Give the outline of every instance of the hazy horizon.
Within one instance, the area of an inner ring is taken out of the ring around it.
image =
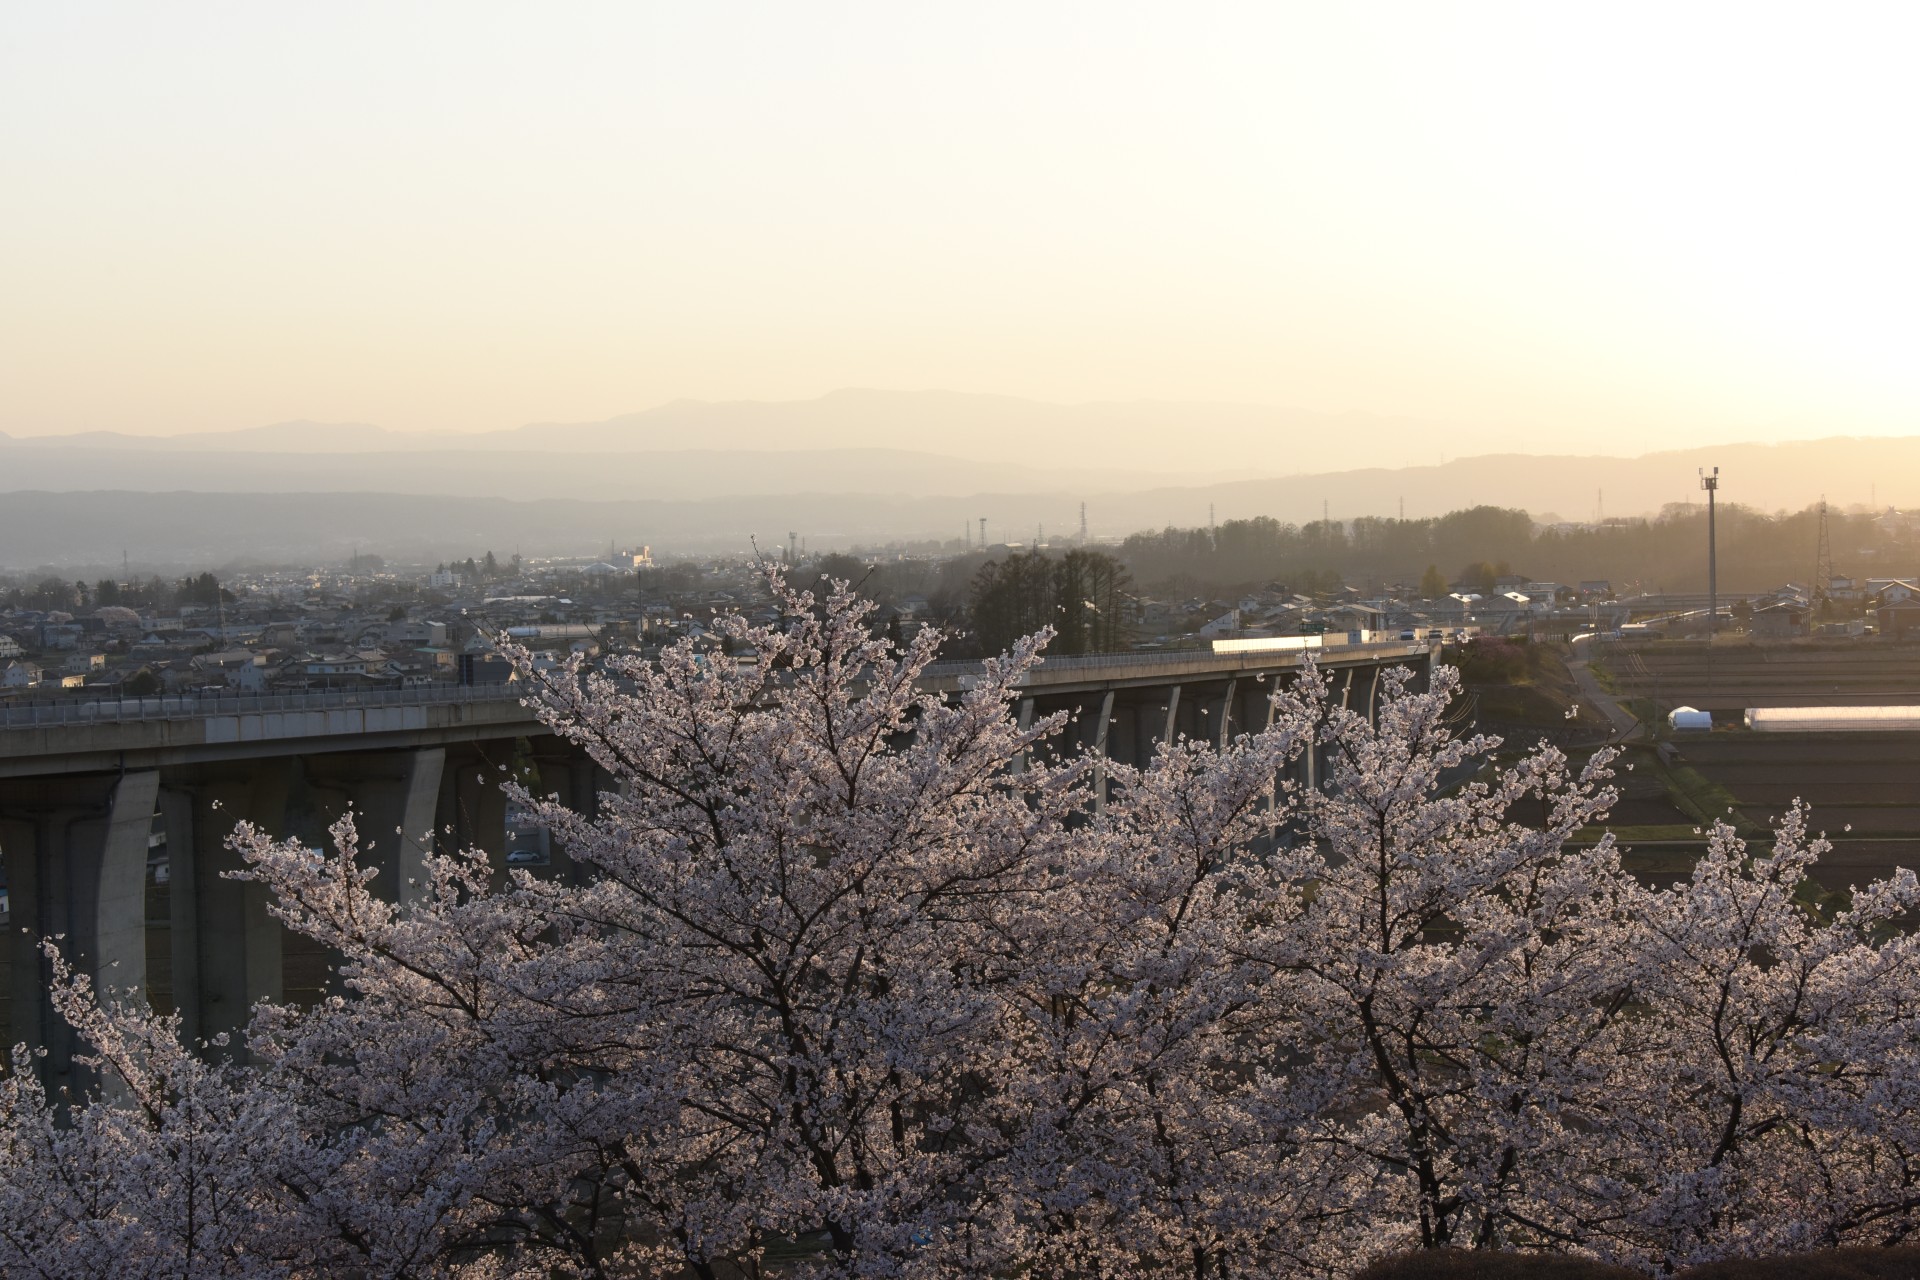
[[[1920,92],[1904,65],[1920,16],[1894,5],[1799,11],[1641,5],[1584,12],[1535,6],[977,6],[955,14],[867,3],[793,7],[234,6],[16,5],[0,22],[0,163],[9,175],[0,330],[0,430],[15,435],[220,432],[292,420],[374,423],[396,431],[502,431],[532,422],[595,422],[673,402],[803,401],[841,387],[942,388],[1070,405],[1175,402],[1419,420],[1517,450],[1640,452],[1709,442],[1920,433],[1910,300],[1920,289],[1920,178],[1898,161]]]

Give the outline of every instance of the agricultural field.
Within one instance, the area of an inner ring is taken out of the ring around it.
[[[1614,696],[1649,722],[1671,707],[1689,705],[1715,713],[1713,733],[1666,735],[1631,750],[1635,771],[1620,778],[1626,795],[1609,825],[1634,852],[1629,862],[1653,872],[1683,871],[1701,846],[1691,829],[1710,816],[1727,817],[1748,837],[1763,838],[1771,823],[1798,798],[1812,807],[1812,825],[1835,843],[1818,876],[1825,887],[1840,891],[1905,866],[1920,869],[1920,734],[1883,732],[1762,734],[1741,729],[1741,714],[1747,707],[1920,705],[1920,647],[1851,640],[1843,644],[1715,645],[1710,665],[1704,645],[1615,646],[1595,668]]]
[[[1617,699],[1629,703],[1657,701],[1662,711],[1683,705],[1713,712],[1717,720],[1734,721],[1748,707],[1899,705],[1920,704],[1920,646],[1869,640],[1778,644],[1719,643],[1709,652],[1705,644],[1684,642],[1607,646],[1594,662]]]

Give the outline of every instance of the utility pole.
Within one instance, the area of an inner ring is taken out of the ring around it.
[[[1707,673],[1709,690],[1713,685],[1713,656],[1712,649],[1717,623],[1717,570],[1716,503],[1719,469],[1716,465],[1709,475],[1703,468],[1700,472],[1700,486],[1707,492],[1709,549],[1709,607],[1707,631]]]
[[[1816,623],[1832,613],[1830,599],[1832,580],[1835,575],[1831,553],[1828,508],[1823,494],[1818,509],[1818,527],[1815,571],[1809,594],[1811,611]]]

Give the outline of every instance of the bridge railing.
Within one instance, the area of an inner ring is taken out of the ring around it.
[[[1049,672],[1094,672],[1118,668],[1141,669],[1217,662],[1221,669],[1259,665],[1261,659],[1286,653],[1290,656],[1310,647],[1316,650],[1315,656],[1326,662],[1378,651],[1390,651],[1411,656],[1416,648],[1425,648],[1412,641],[1380,642],[1293,647],[1254,651],[1219,651],[1199,649],[1046,657],[1040,669]],[[934,662],[924,672],[930,679],[981,673],[984,665],[978,660]]]
[[[518,685],[430,686],[405,689],[341,690],[272,694],[192,694],[72,701],[0,704],[0,730],[66,725],[202,718],[207,716],[397,706],[494,703],[519,700],[526,690]]]
[[[466,686],[432,685],[401,689],[341,690],[270,694],[188,694],[115,699],[0,703],[0,730],[72,725],[200,718],[211,716],[376,707],[495,703],[520,700],[528,692],[523,684]],[[1205,663],[1225,669],[1256,664],[1261,653],[1217,653],[1206,650],[1166,651],[1048,657],[1042,668],[1048,672],[1152,671],[1157,668]],[[924,673],[933,679],[978,675],[984,667],[979,660],[935,662]],[[1326,651],[1325,656],[1356,655],[1372,650],[1409,651],[1409,642],[1341,646]]]

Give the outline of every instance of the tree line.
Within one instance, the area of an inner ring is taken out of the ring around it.
[[[769,660],[735,665],[710,641],[676,643],[657,659],[539,673],[516,652],[541,718],[613,775],[592,816],[507,788],[547,824],[583,874],[547,880],[459,850],[396,858],[343,817],[330,855],[245,825],[233,836],[250,880],[286,925],[334,955],[340,995],[307,1008],[261,1003],[241,1043],[195,1051],[172,1020],[71,977],[50,941],[54,1005],[91,1047],[101,1086],[60,1099],[43,1092],[24,1049],[0,1082],[0,1270],[33,1275],[726,1277],[1332,1277],[1404,1248],[1528,1248],[1610,1259],[1654,1275],[1709,1258],[1908,1238],[1920,1220],[1920,955],[1905,925],[1920,902],[1913,873],[1857,889],[1840,909],[1819,908],[1808,875],[1825,846],[1795,807],[1763,853],[1719,823],[1693,872],[1653,887],[1628,874],[1600,825],[1615,797],[1605,752],[1578,770],[1550,747],[1499,766],[1494,741],[1449,733],[1454,673],[1387,679],[1376,721],[1344,707],[1313,672],[1279,690],[1263,732],[1167,744],[1145,768],[1046,752],[1065,714],[1023,723],[1014,712],[1041,645],[1023,640],[952,701],[920,689],[938,634],[889,645],[851,589],[818,598],[777,587],[778,621],[715,620],[720,636]],[[1321,785],[1295,785],[1310,747],[1324,749]]]
[[[1450,586],[1500,564],[1534,579],[1570,583],[1601,578],[1647,590],[1692,591],[1706,588],[1706,512],[1702,505],[1673,504],[1655,518],[1616,520],[1597,527],[1537,527],[1524,510],[1479,506],[1432,518],[1405,520],[1376,517],[1296,525],[1265,517],[1221,522],[1217,527],[1171,528],[1127,537],[1118,552],[1138,581],[1155,590],[1200,594],[1277,582],[1308,591],[1325,577]],[[1719,574],[1723,590],[1758,592],[1792,581],[1808,585],[1816,567],[1819,509],[1770,514],[1729,502],[1718,510]],[[1859,576],[1908,574],[1920,569],[1920,549],[1913,534],[1864,514],[1829,511],[1829,533],[1836,569]]]
[[[78,614],[103,606],[120,606],[141,609],[171,609],[184,604],[211,607],[238,599],[210,571],[170,581],[156,575],[127,582],[104,578],[91,583],[48,576],[29,582],[0,582],[0,603],[9,608]]]
[[[1055,630],[1051,650],[1066,655],[1122,651],[1131,632],[1131,576],[1111,554],[1077,547],[1057,556],[1038,549],[987,560],[976,570],[969,585],[968,612],[976,643],[984,653],[1001,653],[1022,637],[1049,626]]]

